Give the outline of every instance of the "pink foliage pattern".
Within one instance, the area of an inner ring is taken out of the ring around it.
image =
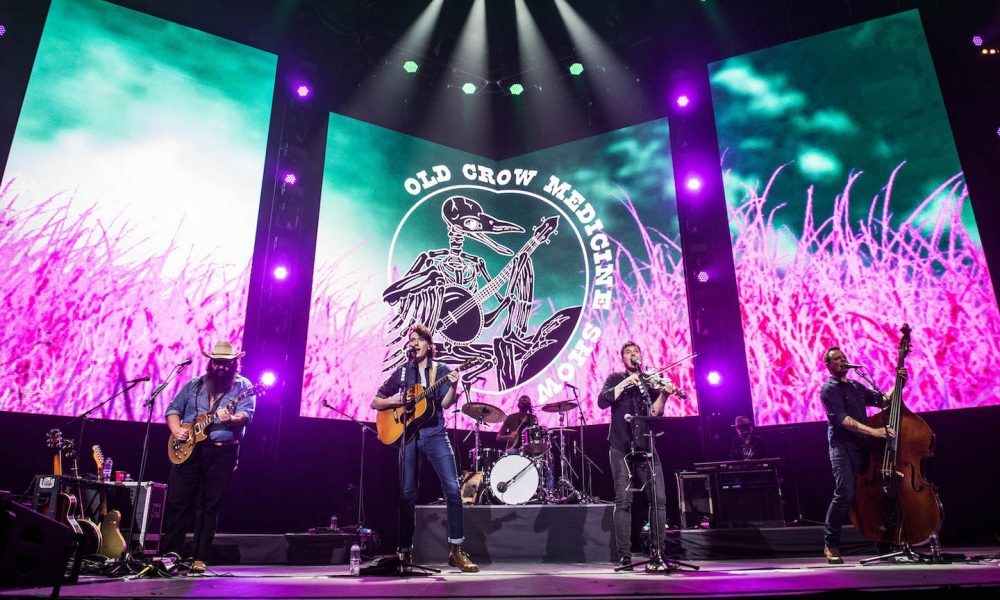
[[[40,201],[20,200],[11,179],[0,191],[0,267],[5,275],[1,288],[4,318],[0,324],[0,362],[13,379],[0,389],[0,410],[61,415],[77,415],[110,395],[122,381],[148,374],[153,382],[139,385],[127,397],[114,400],[92,416],[120,420],[144,420],[146,415],[142,405],[156,383],[167,376],[175,363],[190,357],[196,359],[193,365],[157,398],[153,418],[160,421],[167,402],[201,364],[199,350],[209,348],[216,339],[229,339],[241,343],[249,275],[249,262],[240,275],[228,280],[213,263],[188,261],[177,277],[164,275],[165,257],[184,250],[173,246],[155,253],[146,248],[147,239],[123,215],[103,224],[92,206],[77,217],[70,209],[74,199],[62,194]],[[145,251],[145,261],[131,258]]]
[[[891,200],[894,181],[904,164],[893,171],[882,196],[871,199],[866,219],[851,223],[851,185],[862,173],[853,173],[833,204],[832,214],[818,223],[810,188],[800,237],[773,222],[784,204],[769,203],[768,194],[780,167],[762,192],[742,184],[743,198],[729,209],[752,395],[758,425],[824,420],[818,392],[828,375],[822,363],[822,351],[835,344],[843,348],[851,361],[868,366],[885,389],[891,388],[900,327],[905,320],[913,327],[912,352],[906,361],[910,376],[903,399],[916,412],[990,405],[1000,401],[1000,382],[992,376],[1000,366],[1000,315],[981,245],[970,237],[961,217],[969,193],[960,172],[945,181],[896,225],[892,224]]]

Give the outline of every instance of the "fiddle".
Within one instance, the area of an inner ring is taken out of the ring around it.
[[[686,399],[686,393],[682,390],[668,378],[658,371],[650,371],[646,372],[640,371],[639,372],[650,389],[657,392],[664,391],[668,394],[675,394],[681,399]],[[637,385],[635,382],[630,380],[625,385],[626,388]]]

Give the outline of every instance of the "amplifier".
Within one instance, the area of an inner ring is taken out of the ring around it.
[[[684,471],[676,472],[678,496],[678,503],[680,514],[680,523],[682,528],[697,528],[707,518],[711,519],[715,512],[713,498],[711,476],[706,473]]]
[[[716,481],[718,513],[715,522],[718,527],[775,527],[784,525],[782,497],[776,468],[733,472],[720,472],[715,475]]]

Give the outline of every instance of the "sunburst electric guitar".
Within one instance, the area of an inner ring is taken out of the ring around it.
[[[120,530],[121,516],[120,511],[108,508],[106,489],[102,485],[100,489],[100,512],[101,516],[100,529],[102,537],[102,542],[98,554],[110,558],[117,559],[126,552],[126,542]],[[111,457],[106,459],[99,445],[94,445],[92,448],[98,479],[101,484],[109,483],[113,463]]]
[[[425,388],[419,383],[412,386],[405,393],[406,401],[402,406],[380,410],[376,416],[376,427],[379,440],[386,445],[394,445],[402,438],[405,430],[407,440],[434,415],[435,408],[433,402],[429,401],[429,397],[448,377],[442,377]],[[483,359],[477,358],[467,359],[455,371],[460,372],[481,363]]]
[[[188,461],[197,444],[207,438],[206,429],[214,420],[221,409],[217,409],[210,413],[202,413],[197,415],[194,422],[181,424],[185,429],[189,429],[189,434],[186,440],[177,440],[171,432],[168,441],[168,458],[173,464],[178,465]],[[225,405],[225,410],[231,413],[240,401],[249,396],[263,396],[267,388],[259,382],[238,395]]]

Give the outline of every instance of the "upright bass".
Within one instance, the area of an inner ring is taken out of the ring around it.
[[[904,359],[910,350],[910,327],[903,323],[898,351],[896,384],[885,408],[868,419],[866,424],[873,428],[891,427],[897,432],[895,438],[877,439],[870,446],[870,458],[868,468],[857,477],[855,502],[850,515],[854,526],[865,536],[877,542],[906,548],[926,541],[939,530],[943,514],[943,509],[934,486],[926,480],[923,471],[923,460],[934,453],[935,437],[927,423],[904,405],[902,395],[904,379],[898,372],[904,367]]]

